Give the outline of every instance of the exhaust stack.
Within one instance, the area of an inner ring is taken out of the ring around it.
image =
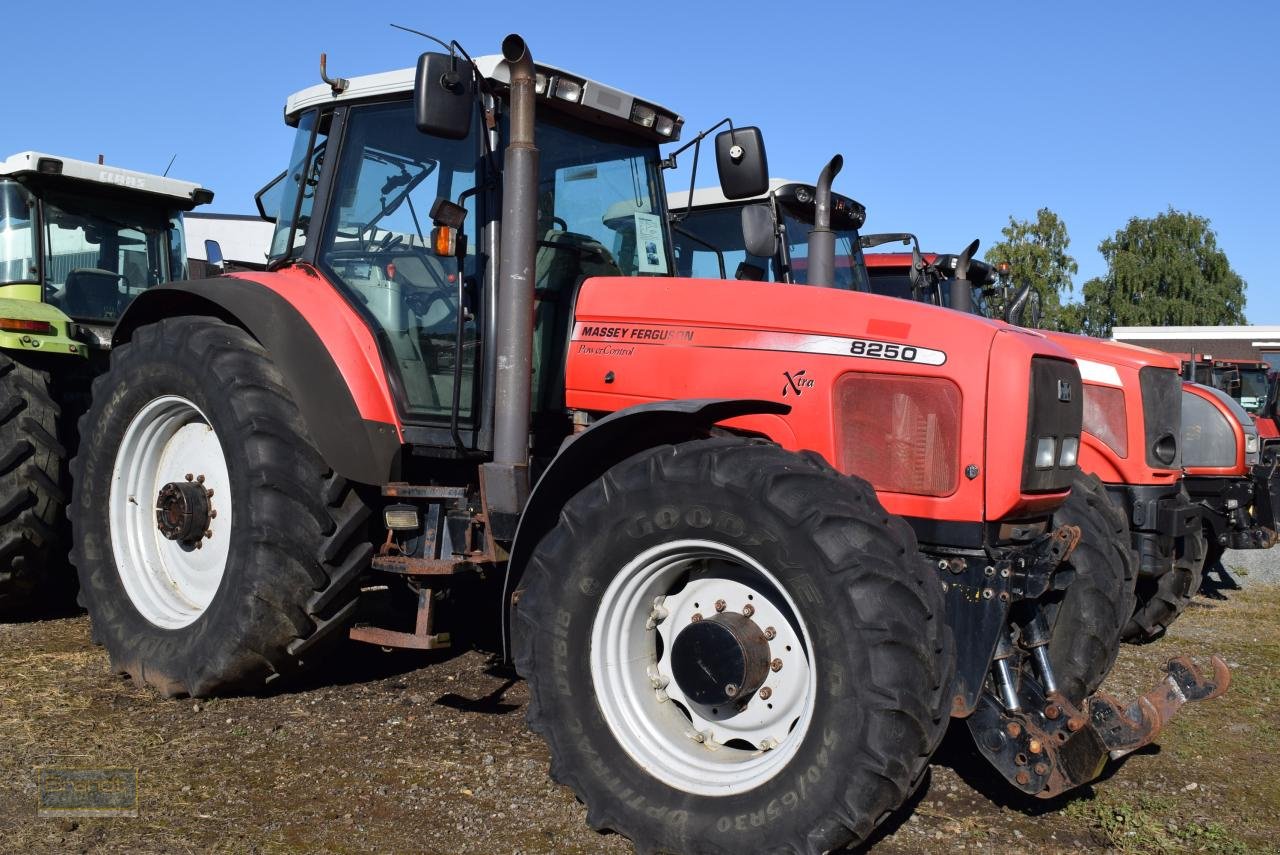
[[[482,467],[482,479],[494,537],[506,541],[514,536],[514,526],[529,492],[528,455],[532,374],[532,341],[536,255],[537,190],[539,154],[535,144],[535,66],[523,37],[511,33],[502,42],[502,54],[509,73],[510,139],[504,153],[503,186],[503,215],[500,229],[494,426],[494,461]]]
[[[808,237],[808,266],[807,281],[809,285],[829,287],[834,284],[835,252],[835,233],[830,229],[831,213],[831,185],[843,165],[843,157],[837,153],[822,170],[815,189],[815,207],[814,226]]]

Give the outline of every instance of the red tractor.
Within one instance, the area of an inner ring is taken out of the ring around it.
[[[981,751],[1022,792],[1049,796],[1096,777],[1108,759],[1147,743],[1182,701],[1220,695],[1230,677],[1221,659],[1207,681],[1180,658],[1157,689],[1128,708],[1077,684],[1115,654],[1074,632],[1103,575],[1078,585],[1076,564],[1095,523],[1058,521],[1072,477],[1082,409],[1076,365],[1052,342],[985,319],[839,290],[675,278],[658,146],[679,136],[675,113],[583,76],[534,62],[520,37],[507,37],[501,58],[425,53],[414,70],[330,82],[290,97],[285,115],[299,132],[288,170],[259,201],[277,221],[269,271],[170,285],[139,296],[116,329],[110,372],[97,383],[74,472],[74,555],[93,625],[117,669],[172,696],[247,690],[316,662],[376,588],[405,597],[404,627],[355,625],[351,636],[382,645],[442,646],[434,612],[464,580],[491,579],[503,594],[482,613],[511,621],[515,664],[531,685],[530,723],[550,744],[554,774],[586,802],[590,824],[623,832],[642,850],[827,850],[865,837],[916,788],[951,716],[965,717]],[[758,194],[768,176],[759,131],[737,127],[715,137],[721,183],[730,197]],[[816,282],[833,267],[819,233],[812,269]]]
[[[1101,540],[1122,555],[1129,582],[1117,606],[1126,613],[1125,638],[1141,641],[1159,637],[1197,589],[1206,550],[1196,507],[1182,488],[1178,443],[1180,404],[1177,360],[1160,352],[1063,333],[1040,332],[1075,357],[1083,379],[1083,431],[1077,453],[1080,470],[1072,494],[1109,520]],[[813,227],[816,212],[813,186],[777,181],[763,197],[747,201],[728,200],[709,191],[698,191],[680,226],[686,239],[677,234],[678,257],[690,271],[734,264],[780,282],[807,282],[809,262],[798,241]],[[995,269],[971,257],[977,246],[958,256],[923,253],[910,233],[859,236],[866,209],[853,199],[833,194],[831,219],[838,244],[835,287],[951,307],[986,316],[997,293]],[[892,242],[911,243],[912,253],[863,253],[868,248]],[[1008,299],[1013,312],[1033,311],[1029,290]],[[958,265],[966,265],[965,276],[955,276]],[[672,201],[679,217],[683,198]]]

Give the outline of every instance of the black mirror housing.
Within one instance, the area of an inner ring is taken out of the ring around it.
[[[771,258],[777,253],[777,226],[771,205],[766,204],[744,206],[741,212],[741,223],[745,249],[749,255],[764,258]]]
[[[465,139],[471,131],[474,96],[474,77],[470,65],[456,57],[441,53],[427,52],[420,56],[417,67],[414,91],[415,124],[420,132],[448,139]]]
[[[716,158],[721,189],[726,198],[733,200],[762,195],[768,190],[769,174],[762,133],[756,126],[726,130],[718,134],[715,140]]]

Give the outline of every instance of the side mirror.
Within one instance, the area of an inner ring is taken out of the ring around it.
[[[747,127],[725,131],[718,134],[715,141],[716,158],[721,190],[727,199],[737,200],[761,195],[768,191],[769,175],[762,135],[758,127]]]
[[[225,271],[225,263],[224,256],[218,241],[213,239],[207,239],[204,241],[206,260],[206,266],[208,271],[213,275],[222,275]]]
[[[777,253],[777,227],[772,208],[769,204],[743,206],[741,213],[741,223],[745,249],[749,255],[764,258],[771,258]]]
[[[1035,291],[1030,283],[1024,283],[1006,308],[1005,319],[1008,323],[1026,328],[1034,329],[1039,328],[1041,319],[1041,306],[1039,293]]]
[[[474,78],[470,65],[446,54],[429,52],[421,55],[417,66],[414,93],[415,125],[420,132],[454,140],[465,139],[471,131],[474,99]]]

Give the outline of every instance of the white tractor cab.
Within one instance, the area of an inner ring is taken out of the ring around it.
[[[729,200],[717,186],[668,193],[668,205],[672,213],[673,241],[678,275],[705,278],[729,278],[804,284],[808,282],[808,237],[814,222],[816,190],[814,185],[782,179],[770,179],[768,192],[747,199]],[[833,286],[840,289],[866,291],[866,274],[858,232],[867,217],[864,206],[851,198],[831,192],[830,227],[835,236],[835,264]]]
[[[188,276],[182,213],[212,200],[214,193],[193,183],[29,150],[0,161],[0,398],[8,402],[0,416],[0,454],[7,462],[0,481],[0,614],[26,608],[36,600],[60,600],[68,595],[67,547],[63,514],[68,479],[67,462],[78,444],[77,419],[87,404],[93,378],[106,370],[113,329],[129,302],[150,287]]]
[[[195,183],[28,150],[0,161],[0,298],[43,303],[58,310],[50,315],[51,334],[64,339],[83,338],[82,345],[110,344],[109,330],[136,294],[164,282],[186,278],[187,263],[182,214],[213,200],[213,192]],[[59,352],[78,352],[67,343]],[[73,320],[79,330],[67,326]],[[10,344],[0,339],[0,348]]]

